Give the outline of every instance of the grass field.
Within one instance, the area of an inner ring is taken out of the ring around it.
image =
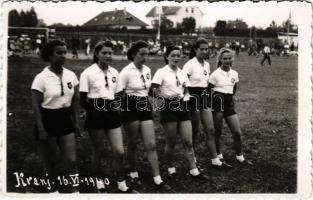
[[[204,184],[193,181],[186,175],[188,171],[181,144],[177,143],[175,159],[179,178],[179,182],[173,183],[169,182],[176,193],[295,193],[297,186],[297,80],[297,57],[272,57],[272,66],[261,67],[259,63],[262,58],[250,57],[241,54],[235,60],[234,69],[238,71],[240,80],[239,88],[236,97],[236,110],[239,116],[243,133],[244,151],[247,158],[253,161],[255,165],[251,167],[242,167],[235,163],[235,157],[232,144],[232,139],[229,130],[225,127],[222,139],[224,158],[235,167],[230,170],[218,170],[210,166],[208,153],[202,138],[200,136],[195,142],[197,159],[204,171],[203,172],[211,177],[211,181]],[[34,77],[48,63],[44,63],[37,58],[9,58],[8,69],[8,101],[7,110],[8,114],[7,129],[7,192],[40,192],[39,186],[29,187],[16,187],[17,181],[13,172],[23,172],[25,176],[40,177],[43,165],[36,149],[36,144],[32,133],[33,129],[34,119],[31,108],[30,86]],[[81,177],[88,177],[92,175],[91,159],[92,151],[91,145],[88,135],[78,140],[78,164]],[[143,178],[144,186],[138,191],[144,193],[153,193],[152,176],[141,140],[139,141],[138,152],[139,174]],[[164,133],[158,121],[158,114],[155,113],[155,126],[157,137],[157,147],[162,175],[166,178],[167,166],[165,165],[163,148],[165,144]],[[90,65],[91,60],[68,60],[65,66],[75,72],[78,77],[84,68]],[[154,71],[164,65],[163,59],[148,59],[146,64]],[[107,166],[112,160],[109,144],[105,142],[106,147],[105,156]],[[112,64],[119,70],[129,62],[125,60],[117,60]],[[83,185],[79,191],[88,193],[96,191],[92,186]],[[215,68],[215,58],[210,61],[212,71]],[[115,182],[114,187],[110,188],[110,192],[115,192]],[[113,173],[109,170],[109,174]]]

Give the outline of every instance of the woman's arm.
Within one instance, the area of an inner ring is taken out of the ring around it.
[[[210,96],[214,93],[213,88],[216,86],[211,83],[209,83],[208,88],[208,95]]]
[[[78,97],[79,99],[78,95],[79,91],[78,92],[78,87],[77,85],[74,89],[74,94],[72,100],[71,108],[72,114],[73,123],[75,128],[75,133],[79,135],[81,134],[81,132],[79,120],[79,110]]]
[[[87,92],[80,92],[80,99],[79,97],[80,100],[79,101],[81,106],[86,110],[87,110],[88,103],[87,98]]]
[[[237,82],[234,86],[233,90],[233,94],[234,96],[237,90]]]
[[[36,90],[31,90],[32,106],[35,116],[36,123],[37,127],[39,140],[45,140],[48,138],[48,134],[45,129],[43,124],[42,117],[41,108],[41,104],[43,101],[43,94],[40,92]]]
[[[155,97],[160,96],[160,92],[159,89],[160,85],[158,84],[152,83],[150,89],[149,88],[149,93],[148,94],[153,97]]]

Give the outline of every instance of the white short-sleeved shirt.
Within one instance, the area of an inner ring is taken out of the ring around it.
[[[135,66],[133,62],[123,68],[119,75],[119,79],[117,89],[116,91],[119,92],[125,89],[126,94],[136,96],[143,97],[148,96],[148,92],[151,85],[151,72],[150,68],[144,65],[143,66],[141,70],[140,70]]]
[[[202,66],[201,62],[200,64],[196,57],[194,57],[186,63],[185,64],[183,68],[184,71],[188,74],[191,87],[207,87],[209,82],[210,70],[210,66],[208,62],[204,61],[204,63]]]
[[[223,70],[219,67],[211,74],[210,79],[210,83],[214,85],[215,87],[214,86],[213,90],[219,92],[226,94],[233,94],[233,89],[235,84],[239,82],[239,80],[238,73],[235,71],[231,69],[227,72]]]
[[[166,98],[177,97],[183,98],[184,96],[184,91],[185,87],[190,87],[190,85],[189,80],[187,75],[184,71],[179,68],[175,71],[170,68],[168,64],[162,68],[158,69],[154,75],[153,80],[152,78],[152,83],[160,85],[160,90],[161,94],[160,95]],[[176,76],[177,76],[179,82],[178,86],[177,83]]]
[[[115,95],[119,75],[118,71],[110,66],[109,66],[107,72],[106,70],[106,74],[95,62],[94,64],[87,68],[83,71],[80,77],[80,84],[79,91],[82,92],[88,92],[87,97],[90,98],[102,98],[110,100],[113,100]],[[106,83],[105,76],[107,76],[108,86],[109,87],[106,87]]]
[[[53,72],[48,68],[50,67],[45,67],[42,72],[38,73],[32,83],[31,89],[36,90],[43,93],[43,101],[41,104],[41,108],[52,109],[58,109],[70,107],[74,93],[74,87],[78,85],[78,80],[75,73],[65,68],[63,68],[62,80]],[[61,82],[62,84],[64,94],[62,95]]]
[[[265,46],[263,50],[264,50],[264,53],[270,53],[270,48],[267,46]]]

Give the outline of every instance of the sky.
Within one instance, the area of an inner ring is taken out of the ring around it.
[[[12,9],[17,9],[18,11],[30,9],[33,6],[39,18],[44,20],[47,25],[51,25],[53,23],[60,23],[76,25],[81,25],[102,12],[116,9],[122,9],[126,8],[126,10],[148,24],[150,24],[145,15],[155,6],[162,5],[185,6],[190,5],[199,7],[204,14],[202,27],[214,27],[217,20],[235,20],[237,17],[243,20],[250,26],[254,26],[264,28],[268,27],[273,20],[280,24],[288,18],[290,12],[292,17],[292,22],[298,25],[304,18],[304,16],[312,16],[311,11],[311,6],[309,3],[301,2],[282,2],[278,3],[274,1],[272,2],[261,2],[257,3],[249,2],[216,2],[212,3],[195,1],[178,3],[174,2],[145,2],[145,1],[136,3],[134,2],[119,2],[121,1],[100,3],[98,2],[69,2],[71,1],[57,3],[51,2],[39,2],[7,2],[3,4],[3,8],[6,13]]]

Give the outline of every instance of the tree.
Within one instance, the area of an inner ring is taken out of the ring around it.
[[[226,27],[226,21],[224,20],[219,20],[216,22],[215,29],[225,29]]]
[[[40,27],[46,27],[47,25],[44,21],[43,19],[38,19],[38,23],[37,26]]]
[[[195,19],[193,17],[189,17],[187,18],[183,18],[183,20],[181,24],[183,31],[190,34],[191,33],[195,31],[196,23]]]
[[[248,27],[247,23],[245,22],[241,19],[236,18],[238,19],[234,20],[228,20],[226,26],[226,28],[231,29],[247,29]]]
[[[25,27],[27,24],[27,14],[22,10],[20,13],[20,19],[19,17],[20,22],[20,26],[23,27]]]
[[[26,25],[33,27],[34,27],[38,25],[38,20],[37,13],[35,11],[34,7],[31,7],[30,11],[26,14],[28,14],[29,22],[30,23]]]
[[[165,17],[167,16],[161,16],[161,22],[160,29],[161,33],[163,33],[168,32],[166,31],[170,28],[173,28],[174,24],[172,21],[167,18]]]
[[[32,6],[31,9],[26,11],[23,11],[23,9],[20,13],[16,10],[11,10],[9,13],[9,26],[26,27],[34,27],[38,26],[38,20],[37,15],[34,8]]]
[[[9,14],[8,20],[9,26],[17,27],[15,26],[20,26],[20,15],[16,9],[12,10],[9,12]]]

